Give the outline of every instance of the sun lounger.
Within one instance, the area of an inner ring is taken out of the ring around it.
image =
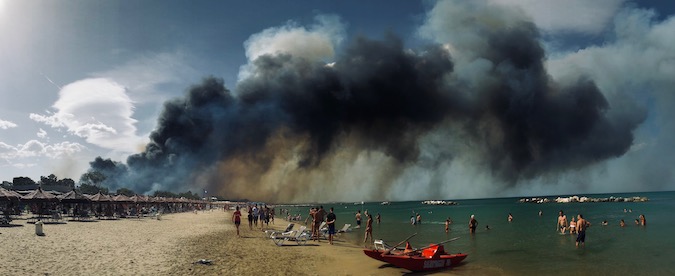
[[[292,230],[294,226],[294,223],[290,223],[286,228],[286,229],[280,232],[281,231],[273,230],[266,230],[265,232],[265,236],[270,238],[275,235],[281,233],[290,233]]]
[[[336,231],[336,233],[342,233],[349,232],[353,229],[351,229],[351,224],[345,224],[342,228]]]
[[[287,241],[297,242],[298,245],[302,245],[306,244],[307,240],[308,240],[309,236],[308,234],[304,232],[306,230],[306,226],[302,226],[299,230],[296,230],[290,231],[290,234],[282,233],[276,235],[272,235],[271,238],[273,241],[277,246],[281,246]]]

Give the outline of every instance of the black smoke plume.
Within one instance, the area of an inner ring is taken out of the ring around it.
[[[310,178],[297,177],[290,181],[276,179],[279,183],[270,184],[261,176],[282,168],[276,165],[278,156],[291,152],[295,165],[284,169],[283,175],[301,175],[324,169],[323,163],[336,161],[341,152],[364,152],[381,153],[393,160],[393,166],[400,169],[419,163],[422,138],[450,124],[455,126],[446,138],[448,142],[461,136],[466,147],[480,150],[460,151],[439,155],[441,160],[451,162],[454,155],[475,154],[486,172],[506,185],[548,174],[568,171],[624,154],[633,143],[632,131],[644,120],[645,114],[641,110],[626,112],[612,109],[604,95],[589,78],[570,84],[553,82],[544,69],[545,53],[538,41],[538,32],[533,24],[523,23],[507,30],[489,34],[489,48],[480,56],[495,65],[492,70],[476,77],[485,81],[481,88],[468,88],[455,78],[451,55],[441,45],[432,45],[417,51],[406,49],[400,40],[392,36],[379,41],[361,37],[355,39],[330,65],[284,54],[262,56],[254,61],[254,74],[239,83],[235,93],[224,87],[222,79],[210,77],[189,89],[185,97],[167,102],[144,152],[128,157],[128,173],[121,181],[140,193],[158,189],[184,191],[188,186],[220,191],[227,196],[266,200],[292,200],[309,185],[335,185],[331,183],[308,183]],[[384,188],[397,176],[395,172],[378,183]],[[438,151],[447,152],[440,143]]]

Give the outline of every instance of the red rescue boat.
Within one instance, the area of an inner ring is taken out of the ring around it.
[[[385,262],[389,263],[395,266],[413,271],[427,271],[453,267],[459,265],[468,255],[461,253],[453,254],[446,253],[442,244],[433,244],[422,249],[412,250],[408,246],[403,250],[394,247],[387,249],[386,246],[380,248],[376,242],[375,249],[364,249],[364,253],[370,257]]]

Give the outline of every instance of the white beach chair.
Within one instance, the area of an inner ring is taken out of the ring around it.
[[[281,233],[276,235],[272,235],[271,238],[273,241],[277,246],[281,246],[287,241],[292,241],[297,242],[298,245],[302,245],[306,244],[307,240],[308,240],[309,236],[308,234],[304,232],[306,230],[306,226],[302,226],[299,230],[296,230],[290,231],[290,234]]]
[[[345,224],[342,228],[336,231],[336,233],[344,233],[352,231],[351,224]]]
[[[278,234],[285,234],[290,235],[290,233],[292,230],[295,224],[294,223],[290,223],[285,230],[281,231],[273,230],[265,230],[265,236],[268,237],[272,238],[274,236]]]

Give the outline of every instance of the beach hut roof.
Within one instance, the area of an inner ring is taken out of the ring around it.
[[[149,201],[147,197],[142,195],[135,195],[129,198],[133,202],[140,203],[147,202]]]
[[[6,201],[15,200],[19,200],[21,197],[21,195],[17,193],[10,190],[7,190],[1,187],[0,188],[0,201]]]
[[[31,201],[58,201],[57,197],[54,195],[48,192],[44,192],[39,186],[38,189],[34,190],[21,198],[22,200]]]
[[[71,203],[84,203],[92,201],[86,196],[75,190],[73,190],[69,192],[59,196],[56,197],[62,201],[60,202]]]
[[[116,202],[132,202],[131,198],[125,195],[121,194],[119,195],[115,195],[117,196],[112,197],[112,200]]]
[[[108,195],[103,194],[99,192],[99,193],[96,194],[89,197],[90,200],[96,202],[108,202],[112,201],[112,198]]]

